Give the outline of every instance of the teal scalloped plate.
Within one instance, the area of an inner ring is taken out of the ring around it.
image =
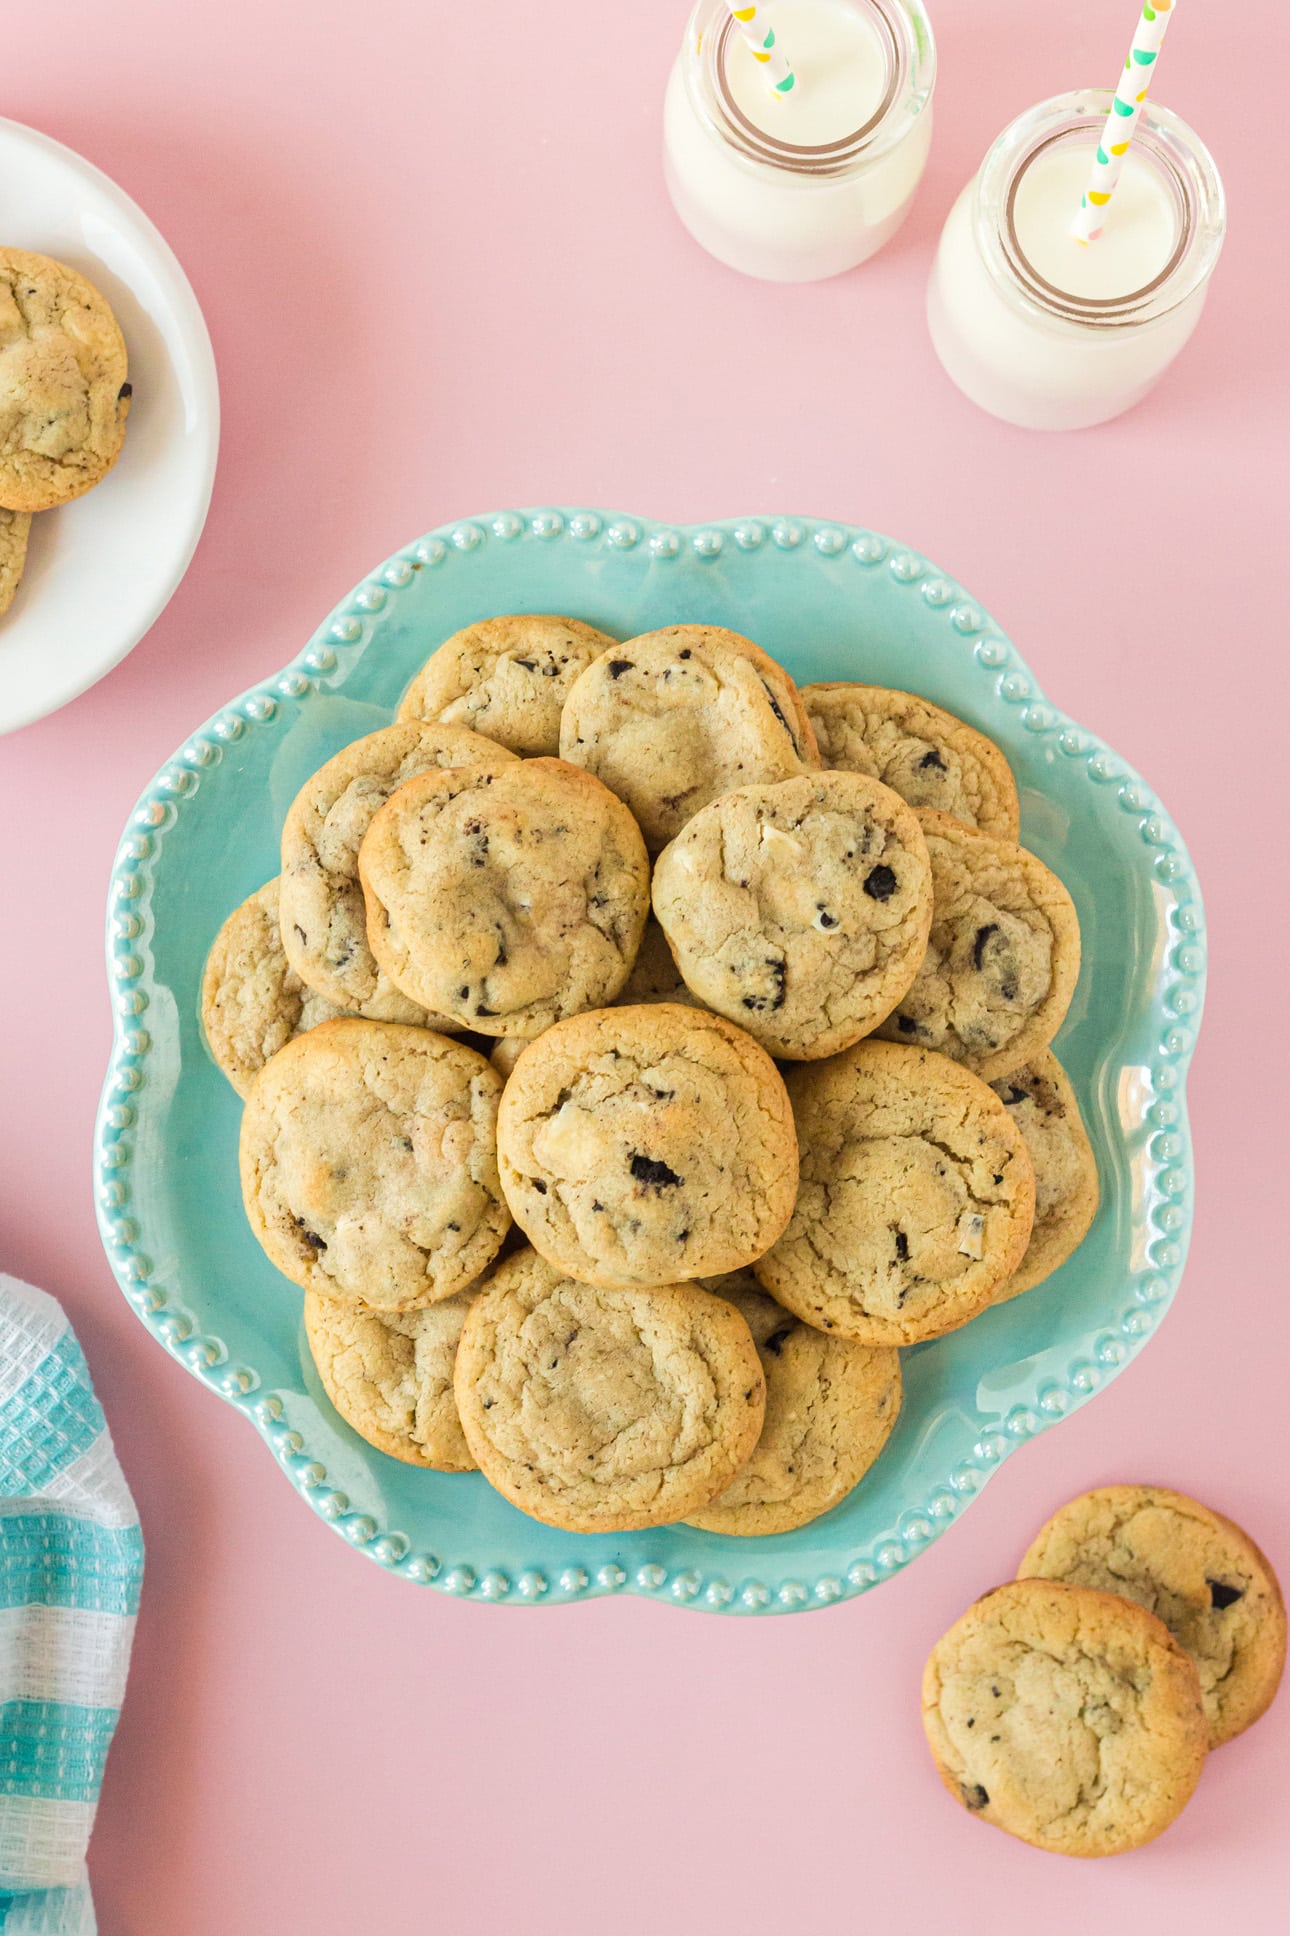
[[[468,1598],[546,1606],[618,1591],[731,1614],[818,1608],[866,1591],[915,1559],[963,1512],[1004,1459],[1100,1391],[1150,1338],[1175,1293],[1189,1239],[1193,1187],[1184,1085],[1204,992],[1203,912],[1191,864],[1173,825],[1148,787],[1113,752],[1046,702],[1015,649],[969,594],[914,551],[871,533],[809,519],[746,519],[684,529],[594,510],[507,512],[449,526],[401,550],[356,587],[288,669],[225,707],[181,748],[143,793],[122,841],[110,888],[108,960],[116,1034],[95,1139],[101,1236],[131,1307],[176,1360],[254,1423],[299,1494],[352,1545],[398,1576]],[[1057,1049],[1072,1077],[1097,1151],[1103,1200],[1090,1237],[1046,1285],[905,1356],[904,1414],[880,1460],[850,1498],[793,1534],[743,1541],[677,1525],[618,1537],[562,1534],[525,1518],[475,1475],[416,1472],[365,1445],[328,1406],[303,1345],[300,1292],[272,1269],[250,1233],[239,1198],[236,1152],[240,1105],[204,1046],[197,1008],[204,957],[225,914],[275,872],[283,811],[307,775],[350,739],[386,723],[411,675],[435,646],[465,623],[507,609],[571,612],[622,638],[682,619],[720,623],[756,638],[800,681],[848,677],[916,690],[971,721],[1004,747],[1021,787],[1024,841],[1062,876],[1079,907],[1084,969]]]

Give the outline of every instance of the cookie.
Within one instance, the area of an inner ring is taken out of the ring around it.
[[[776,784],[740,787],[698,811],[658,858],[653,879],[653,906],[687,984],[709,1008],[739,1023],[776,1058],[816,1059],[836,1054],[874,1029],[902,999],[922,963],[932,917],[932,880],[925,842],[915,814],[888,788],[859,774],[809,773]]]
[[[9,610],[16,595],[25,566],[31,519],[30,513],[0,508],[0,617]]]
[[[403,995],[383,974],[368,947],[366,910],[358,872],[358,849],[375,815],[397,788],[416,775],[468,764],[495,771],[504,764],[517,764],[515,755],[461,726],[415,721],[385,728],[352,742],[310,777],[289,808],[283,828],[280,909],[284,946],[291,965],[302,980],[345,1011],[371,1019],[453,1028],[460,1024]]]
[[[1160,1621],[1142,1609],[1102,1592],[1030,1579],[1001,1586],[977,1601],[936,1645],[925,1668],[922,1695],[924,1729],[945,1788],[970,1812],[1037,1848],[1073,1856],[1100,1857],[1140,1847],[1167,1829],[1193,1794],[1206,1757],[1206,1728],[1197,1670]]]
[[[785,779],[819,763],[814,735],[793,681],[765,652],[741,635],[708,625],[680,625],[637,637],[603,654],[575,681],[564,706],[560,738],[561,757],[591,771],[632,808],[652,852],[661,849],[701,807],[737,786]]]
[[[632,1006],[662,1002],[676,1002],[698,1006],[698,998],[688,989],[659,921],[651,914],[647,919],[639,948],[629,976],[618,997],[616,1006]]]
[[[0,505],[17,512],[38,512],[72,500],[97,484],[117,460],[123,444],[131,394],[124,341],[110,307],[98,290],[74,269],[43,255],[12,248],[0,248]]]
[[[1243,1732],[1267,1710],[1277,1690],[1285,1663],[1287,1627],[1284,1601],[1270,1563],[1250,1538],[1230,1520],[1182,1494],[1151,1486],[1100,1487],[1062,1507],[1038,1534],[1021,1563],[1018,1577],[1050,1579],[1126,1597],[1159,1618],[1195,1664],[1200,1680],[1211,1748]]]
[[[1003,753],[986,735],[913,693],[848,682],[829,682],[803,687],[802,697],[826,767],[859,772],[879,779],[914,807],[942,811],[969,826],[1009,841],[1019,838],[1019,809],[1016,783]]]
[[[475,1463],[463,1434],[453,1393],[453,1368],[467,1312],[477,1292],[473,1287],[425,1308],[407,1312],[381,1312],[308,1292],[304,1302],[304,1324],[310,1352],[329,1400],[348,1424],[366,1441],[388,1455],[417,1467],[453,1472],[474,1471]]]
[[[243,1116],[240,1153],[243,1198],[253,1232],[276,1267],[304,1289],[387,1312],[412,1310],[465,1289],[496,1255],[510,1222],[498,1185],[494,1128],[502,1080],[474,1050],[428,1030],[344,1018],[325,1023],[281,1048],[254,1080]]]
[[[200,1008],[208,1045],[218,1066],[244,1099],[254,1078],[267,1061],[292,1038],[344,1012],[302,983],[286,959],[279,926],[279,883],[276,877],[249,897],[224,922],[206,960]]]
[[[1022,1133],[1034,1167],[1036,1187],[1035,1219],[1030,1242],[1018,1270],[995,1297],[998,1303],[1039,1285],[1065,1262],[1086,1236],[1098,1208],[1099,1188],[1096,1160],[1069,1079],[1051,1050],[1044,1050],[1032,1061],[992,1085]]]
[[[432,654],[405,693],[396,715],[400,720],[425,719],[457,724],[483,734],[523,756],[557,756],[559,751],[561,709],[573,683],[592,661],[616,643],[611,637],[580,621],[549,614],[501,616],[478,622],[453,635]]]
[[[1073,901],[1059,879],[1033,855],[1014,843],[979,833],[942,814],[919,811],[932,871],[934,902],[930,938],[924,963],[898,1009],[877,1031],[886,1038],[939,1050],[993,1083],[1034,1059],[1059,1030],[1073,995],[1080,968],[1080,932]]]
[[[901,1399],[900,1357],[895,1350],[870,1348],[840,1337],[830,1337],[801,1322],[762,1290],[751,1271],[709,1281],[706,1287],[731,1301],[750,1328],[766,1381],[766,1415],[757,1447],[726,1489],[704,1512],[689,1515],[689,1524],[717,1533],[755,1536],[783,1533],[810,1522],[839,1503],[863,1477],[883,1449],[899,1414]]]
[[[723,1019],[679,1004],[605,1009],[560,1023],[526,1049],[507,1082],[499,1115],[499,1162],[503,1188],[514,1216],[538,1251],[559,1268],[590,1284],[648,1286],[722,1274],[752,1262],[781,1234],[793,1207],[797,1166],[793,1120],[782,1077],[760,1046]]]
[[[1022,1135],[998,1097],[969,1071],[934,1053],[868,1040],[824,1064],[794,1068],[787,1077],[800,1151],[800,1180],[795,1211],[781,1239],[756,1263],[756,1275],[777,1300],[811,1324],[873,1346],[904,1346],[951,1331],[983,1311],[1022,1260],[1031,1231],[1035,1198],[1034,1174]]]
[[[703,1508],[723,1491],[758,1442],[765,1409],[764,1380],[749,1329],[731,1303],[691,1286],[665,1285],[646,1291],[597,1289],[573,1280],[529,1250],[501,1265],[471,1307],[458,1351],[453,1385],[466,1440],[485,1477],[513,1504],[542,1522],[576,1532],[619,1532],[669,1523]]]
[[[393,985],[409,998],[487,1036],[535,1035],[565,1016],[612,1001],[626,980],[640,941],[648,906],[649,869],[643,841],[631,815],[607,788],[577,767],[546,758],[421,776],[401,787],[375,817],[361,847],[360,862],[371,951]]]

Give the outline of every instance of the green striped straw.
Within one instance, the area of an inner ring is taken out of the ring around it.
[[[767,81],[773,93],[782,99],[792,91],[796,83],[795,74],[782,50],[778,46],[774,30],[765,20],[765,8],[754,5],[737,5],[734,0],[727,0],[733,20],[750,47],[754,60],[765,68]]]
[[[1097,240],[1104,230],[1107,210],[1123,169],[1175,6],[1175,0],[1149,0],[1144,7],[1098,147],[1092,174],[1074,225],[1076,240],[1087,245]]]

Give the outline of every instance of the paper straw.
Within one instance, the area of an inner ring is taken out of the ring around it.
[[[792,91],[796,83],[796,77],[786,57],[777,44],[775,32],[765,21],[765,8],[754,5],[736,5],[734,0],[728,0],[733,20],[750,47],[754,60],[765,67],[767,81],[773,93],[782,98]]]
[[[1148,0],[1137,26],[1123,74],[1101,136],[1090,181],[1074,225],[1075,238],[1084,245],[1094,242],[1103,233],[1107,209],[1123,169],[1142,108],[1148,96],[1154,67],[1175,9],[1175,0]]]

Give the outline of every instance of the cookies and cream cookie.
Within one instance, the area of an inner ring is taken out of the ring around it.
[[[1019,1568],[1020,1579],[1043,1578],[1123,1596],[1158,1617],[1193,1661],[1200,1679],[1211,1748],[1233,1738],[1264,1714],[1278,1689],[1285,1663],[1287,1635],[1286,1611],[1278,1581],[1266,1557],[1243,1530],[1227,1518],[1183,1494],[1152,1486],[1121,1485],[1099,1488],[1069,1502],[1050,1519],[1031,1544]]]
[[[306,1289],[385,1312],[412,1310],[463,1290],[497,1254],[510,1221],[498,1184],[494,1127],[502,1080],[483,1058],[464,1045],[425,1029],[344,1018],[324,1023],[281,1048],[253,1081],[243,1118],[240,1151],[243,1198],[253,1232],[278,1270]]]
[[[749,1263],[775,1241],[789,1219],[796,1187],[796,1140],[784,1082],[765,1050],[722,1018],[674,1003],[602,1010],[559,1023],[527,1047],[507,1081],[499,1116],[499,1163],[508,1205],[536,1249],[558,1267],[591,1284],[646,1286],[726,1273]]]
[[[107,301],[82,274],[46,256],[14,248],[0,248],[0,506],[19,512],[37,512],[68,502],[96,485],[118,459],[123,443],[131,396],[124,339]]]
[[[836,1054],[873,1030],[901,1000],[922,963],[932,917],[932,881],[926,846],[915,813],[890,789],[858,773],[814,772],[772,784],[737,788],[699,810],[658,858],[653,879],[653,906],[687,984],[708,1007],[741,1025],[776,1058],[816,1059]]]
[[[414,720],[375,731],[347,745],[308,779],[289,808],[283,828],[280,909],[284,948],[295,972],[308,985],[346,1011],[370,1019],[454,1028],[458,1023],[408,998],[385,977],[367,945],[367,915],[358,870],[359,847],[374,817],[395,790],[416,775],[469,764],[493,770],[517,762],[514,754],[461,726]]]
[[[937,1050],[956,1059],[991,1083],[1033,1059],[1053,1038],[1065,1017],[1080,971],[1080,933],[1073,901],[1060,880],[1031,853],[1012,842],[977,832],[944,814],[919,811],[932,871],[934,903],[928,949],[921,969],[896,1010],[878,1030],[885,1038]]]
[[[347,1423],[367,1442],[396,1459],[418,1467],[457,1473],[476,1469],[463,1434],[453,1392],[453,1369],[467,1312],[477,1292],[470,1288],[425,1308],[407,1312],[379,1311],[309,1292],[304,1301],[304,1323],[309,1350],[328,1398]]]
[[[651,913],[647,919],[639,948],[629,976],[617,999],[616,1005],[633,1006],[666,1001],[697,1005],[698,999],[688,988],[677,965],[666,936],[656,917]]]
[[[850,682],[825,682],[802,688],[802,699],[814,728],[824,766],[867,774],[885,783],[913,807],[939,810],[968,825],[1010,841],[1019,838],[1019,810],[1016,784],[1003,753],[986,735],[913,693]]]
[[[1091,1589],[1031,1579],[1005,1585],[979,1599],[934,1647],[923,1677],[924,1729],[942,1782],[965,1809],[1035,1847],[1067,1855],[1098,1858],[1140,1847],[1167,1828],[1192,1796],[1206,1757],[1207,1729],[1196,1667],[1160,1621],[1137,1605]]]
[[[243,1099],[262,1066],[290,1040],[322,1022],[336,1018],[344,1012],[301,982],[288,962],[282,944],[279,922],[279,883],[276,877],[250,896],[224,922],[207,957],[202,986],[201,1011],[207,1042],[217,1064]]]
[[[1033,1226],[1035,1178],[1022,1135],[999,1098],[978,1078],[943,1056],[870,1039],[826,1063],[795,1067],[787,1076],[800,1153],[800,1179],[794,1213],[783,1235],[755,1265],[757,1276],[775,1298],[810,1324],[869,1345],[904,1346],[953,1330],[982,1311],[1021,1262]]]
[[[878,1458],[898,1417],[901,1401],[900,1359],[896,1350],[869,1347],[818,1331],[784,1309],[762,1289],[750,1270],[706,1282],[706,1287],[732,1302],[750,1328],[766,1380],[766,1418],[755,1450],[722,1494],[701,1512],[688,1515],[688,1523],[709,1531],[744,1537],[788,1532],[822,1515],[846,1497]]]
[[[686,1284],[610,1291],[575,1281],[531,1251],[521,1251],[498,1268],[470,1308],[457,1354],[454,1383],[459,1414],[471,1452],[488,1480],[518,1508],[543,1522],[575,1532],[614,1532],[665,1524],[700,1510],[723,1491],[755,1447],[764,1420],[765,1382],[748,1326],[730,1302]]]
[[[374,818],[359,851],[371,951],[390,982],[407,997],[487,1036],[536,1035],[562,1017],[612,1001],[627,978],[638,948],[648,908],[649,868],[643,841],[631,814],[611,792],[581,768],[543,757],[507,765],[425,774],[401,787]]]
[[[13,511],[0,507],[0,617],[9,610],[17,593],[25,565],[32,514],[24,511]]]
[[[1099,1189],[1096,1159],[1069,1079],[1051,1050],[1044,1050],[1033,1060],[992,1085],[1022,1133],[1035,1170],[1036,1192],[1035,1220],[1029,1245],[1017,1270],[994,1300],[1004,1301],[1038,1285],[1061,1266],[1085,1238],[1098,1208]]]
[[[740,785],[783,780],[819,763],[814,735],[794,683],[780,666],[751,641],[719,627],[680,624],[635,638],[600,655],[575,682],[565,703],[560,734],[560,756],[591,771],[632,808],[652,852],[662,848],[702,806]]]
[[[559,754],[561,708],[573,683],[592,661],[616,643],[611,637],[578,620],[544,614],[498,616],[472,624],[450,637],[433,653],[404,694],[396,716],[401,720],[430,719],[461,725],[495,740],[523,757]]]

